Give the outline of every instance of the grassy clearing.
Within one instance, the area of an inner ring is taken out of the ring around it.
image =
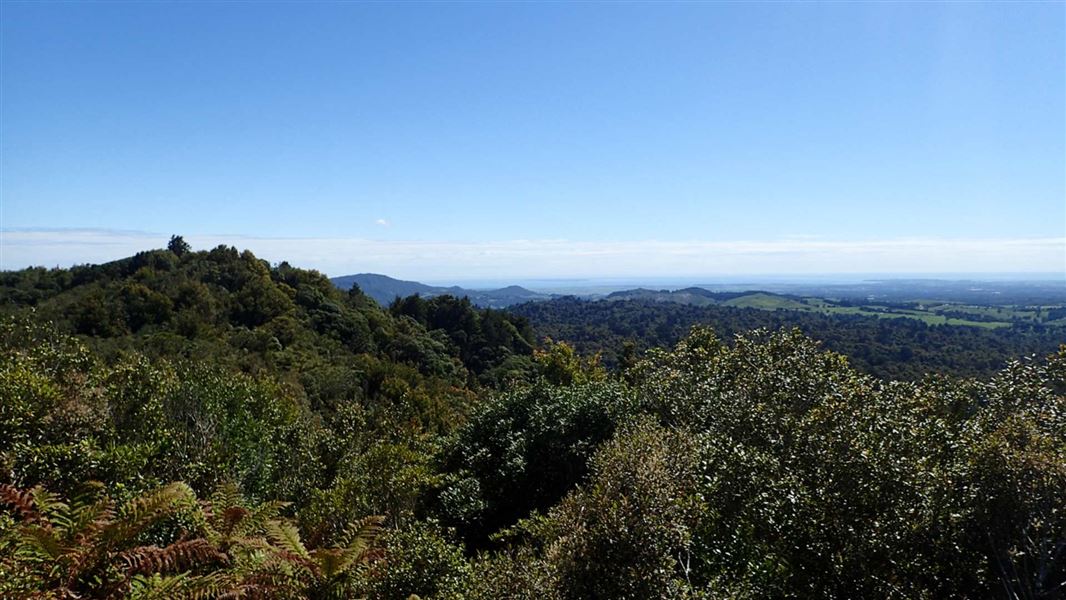
[[[1010,319],[1018,310],[1004,310],[996,312],[998,307],[966,307],[985,311],[962,311],[963,305],[940,304],[925,310],[911,309],[878,305],[854,306],[841,306],[819,298],[809,298],[797,299],[765,293],[756,293],[725,301],[722,305],[743,308],[754,308],[764,310],[792,310],[842,315],[848,314],[890,319],[909,318],[922,321],[929,325],[957,325],[993,329],[1011,326]],[[995,317],[1001,317],[1005,320],[989,321],[970,320],[938,314],[942,311],[967,312],[976,315]],[[1014,307],[1002,307],[1008,309]]]
[[[763,293],[754,293],[729,300],[721,303],[724,306],[730,306],[740,308],[754,308],[768,310],[776,310],[780,309],[791,310],[811,310],[810,306],[804,302],[781,296]]]

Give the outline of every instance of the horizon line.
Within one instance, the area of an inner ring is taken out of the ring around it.
[[[904,237],[868,240],[849,240],[792,236],[761,240],[636,240],[632,241],[546,240],[459,241],[346,238],[327,237],[311,238],[205,234],[183,236],[194,248],[209,249],[222,245],[247,249],[269,262],[285,262],[336,276],[360,273],[387,273],[399,279],[437,281],[632,279],[636,278],[689,279],[756,277],[816,278],[820,277],[978,275],[1066,276],[1066,237],[1008,237],[984,238]],[[164,249],[171,234],[97,228],[1,228],[0,233],[0,270],[12,270],[34,266],[68,266],[105,263],[151,249]]]

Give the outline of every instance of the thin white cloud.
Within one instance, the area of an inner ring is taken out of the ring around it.
[[[638,241],[610,242],[555,240],[516,240],[481,242],[431,241],[386,241],[351,238],[280,238],[215,235],[190,235],[185,238],[197,250],[224,244],[245,248],[272,262],[282,261],[334,275],[362,272],[380,272],[399,277],[430,279],[605,277],[749,275],[754,274],[919,273],[1066,273],[1066,238],[905,238],[882,240],[830,240],[792,237],[778,240],[686,241]],[[0,269],[14,269],[32,265],[57,266],[110,261],[145,249],[164,247],[170,235],[125,231],[91,230],[20,229],[0,231]]]
[[[389,227],[391,224],[389,220],[382,218],[380,218],[375,220],[375,224],[379,226],[385,227]]]

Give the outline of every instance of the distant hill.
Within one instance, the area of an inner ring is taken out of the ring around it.
[[[418,282],[395,279],[381,274],[365,273],[331,278],[332,282],[341,289],[348,289],[357,284],[361,290],[380,304],[386,306],[398,297],[405,297],[416,294],[426,298],[444,295],[469,298],[475,306],[490,308],[500,308],[527,302],[549,300],[553,295],[535,292],[519,286],[510,286],[494,290],[473,290],[455,286],[446,287],[429,285]]]
[[[364,273],[331,278],[331,281],[339,288],[347,290],[356,285],[366,294],[382,305],[386,305],[396,297],[405,297],[416,294],[429,297],[448,293],[447,288],[431,286],[419,282],[399,280],[384,275],[369,273]]]
[[[739,292],[715,292],[699,287],[691,287],[677,290],[654,290],[643,288],[639,288],[614,292],[606,296],[606,300],[616,301],[623,300],[638,300],[660,302],[667,302],[697,306],[705,306],[723,304],[727,304],[745,296],[762,293],[749,291]]]
[[[833,307],[825,301],[763,291],[714,292],[700,287],[690,287],[676,290],[653,290],[642,288],[614,292],[604,298],[609,301],[619,301],[634,300],[648,302],[670,303],[701,307],[712,306],[721,306],[739,308],[755,308],[765,310],[792,310],[826,312]]]
[[[711,291],[698,286],[671,291],[640,288],[615,292],[601,299],[612,302],[633,301],[662,304],[676,304],[704,308],[712,307],[749,308],[767,311],[792,311],[838,315],[858,315],[888,319],[908,318],[922,321],[928,325],[962,325],[986,328],[1009,327],[1012,322],[1060,327],[1066,326],[1066,308],[1059,304],[1036,306],[998,306],[917,300],[898,302],[857,301],[759,291]]]

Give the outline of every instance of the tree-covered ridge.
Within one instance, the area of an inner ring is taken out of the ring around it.
[[[337,291],[320,274],[263,262],[228,247],[200,253],[174,245],[105,266],[3,273],[5,307],[0,330],[0,597],[122,597],[443,598],[975,598],[1054,598],[1063,594],[1066,568],[1066,348],[1047,358],[1013,361],[986,378],[931,377],[909,383],[873,378],[797,330],[759,330],[725,335],[701,328],[688,331],[675,346],[625,353],[614,372],[563,343],[532,344],[537,337],[524,319],[452,298],[406,298],[383,310],[361,294]],[[94,307],[90,297],[101,298],[114,330],[83,329],[71,307]],[[170,302],[169,312],[143,313],[135,285]],[[199,289],[210,311],[190,313],[178,289]],[[181,329],[183,313],[198,326]]]
[[[286,263],[273,266],[248,252],[222,245],[209,251],[191,252],[177,236],[168,249],[148,251],[111,263],[60,269],[35,268],[0,274],[0,307],[12,313],[32,306],[38,319],[56,323],[62,331],[83,335],[88,343],[107,356],[135,348],[152,356],[183,357],[233,365],[246,372],[287,372],[298,378],[316,373],[328,381],[297,381],[316,401],[325,403],[361,392],[347,387],[361,379],[363,387],[375,387],[373,375],[383,370],[413,368],[422,376],[462,387],[515,354],[530,355],[531,334],[521,320],[498,314],[488,314],[488,329],[513,321],[530,340],[491,340],[493,347],[474,356],[462,340],[431,327],[398,313],[396,319],[357,289],[341,292],[321,273],[294,268]],[[483,312],[467,303],[450,313],[455,320],[481,321]]]
[[[988,377],[1003,368],[1010,360],[1033,355],[1042,356],[1055,351],[1066,339],[1066,329],[1018,322],[1009,328],[989,329],[949,325],[930,325],[914,319],[881,319],[864,315],[824,314],[787,310],[768,310],[711,305],[701,306],[638,300],[589,301],[571,297],[510,307],[510,311],[528,319],[539,335],[565,341],[584,354],[600,352],[608,366],[625,363],[633,353],[677,343],[695,325],[711,326],[726,338],[758,328],[776,329],[797,327],[807,335],[824,343],[827,348],[845,355],[857,369],[887,380],[899,379],[916,380],[933,373],[972,377]]]
[[[499,289],[483,290],[466,289],[458,286],[431,286],[419,282],[399,280],[380,274],[365,273],[331,278],[332,282],[344,291],[356,286],[364,293],[385,307],[397,299],[417,295],[426,298],[430,298],[447,295],[459,298],[469,298],[474,305],[487,308],[500,308],[524,302],[549,299],[552,295],[536,292],[514,285]]]
[[[429,331],[443,333],[463,364],[480,376],[482,382],[498,385],[517,379],[526,379],[533,366],[529,358],[533,353],[536,336],[525,318],[502,311],[490,309],[476,309],[470,299],[444,295],[425,300],[416,294],[405,298],[397,298],[389,307],[389,312],[399,319],[410,318]]]

